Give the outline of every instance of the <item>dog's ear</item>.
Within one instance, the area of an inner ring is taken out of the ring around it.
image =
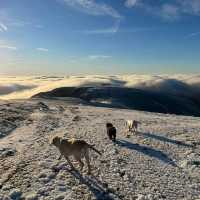
[[[112,127],[114,125],[112,123],[108,122],[106,123],[106,127]]]
[[[58,136],[56,136],[52,139],[51,144],[55,145],[60,144],[61,138]]]
[[[53,141],[54,137],[49,137],[49,144],[52,145],[53,143]]]

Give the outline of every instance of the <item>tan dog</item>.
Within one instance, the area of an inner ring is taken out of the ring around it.
[[[84,164],[81,159],[85,157],[88,167],[88,174],[92,173],[91,172],[90,162],[89,155],[89,149],[91,149],[101,155],[101,153],[91,145],[84,141],[85,140],[68,139],[64,139],[58,136],[55,136],[52,140],[51,144],[52,144],[58,148],[61,154],[59,158],[60,160],[63,155],[65,157],[72,169],[74,169],[74,167],[69,159],[69,156],[73,155],[75,159],[79,162],[82,171]]]

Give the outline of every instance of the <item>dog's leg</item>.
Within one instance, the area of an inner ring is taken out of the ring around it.
[[[62,160],[61,159],[63,155],[61,153],[60,156],[59,155],[58,160]]]
[[[132,132],[132,129],[130,127],[129,125],[125,133],[126,138],[128,138],[130,135],[129,136],[130,132]]]
[[[113,142],[116,142],[116,134],[113,134]]]
[[[137,135],[138,128],[137,124],[135,127],[135,132]]]
[[[81,172],[84,166],[84,164],[81,159],[79,161],[78,159],[80,166],[80,167]]]
[[[88,175],[92,174],[91,173],[91,169],[89,155],[89,151],[87,150],[85,154],[85,158],[87,163],[88,169]]]
[[[65,157],[66,159],[71,168],[71,170],[75,169],[69,158],[66,156]]]
[[[112,140],[112,135],[113,134],[109,133],[109,139]]]
[[[75,159],[79,162],[80,168],[81,172],[84,166],[84,164],[79,156],[75,156]]]

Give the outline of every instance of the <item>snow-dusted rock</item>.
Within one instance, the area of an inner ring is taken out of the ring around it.
[[[13,200],[20,200],[22,193],[19,189],[14,189],[9,193],[9,197]]]
[[[24,196],[24,199],[27,200],[38,200],[38,195],[34,192],[32,192]]]

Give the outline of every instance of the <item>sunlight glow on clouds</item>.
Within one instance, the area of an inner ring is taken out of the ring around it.
[[[4,45],[0,45],[0,48],[13,50],[17,50],[17,47]]]
[[[105,55],[90,55],[87,57],[91,60],[103,59],[107,59],[112,57],[111,56]]]
[[[49,50],[45,48],[37,48],[36,50],[43,52],[48,52]]]

